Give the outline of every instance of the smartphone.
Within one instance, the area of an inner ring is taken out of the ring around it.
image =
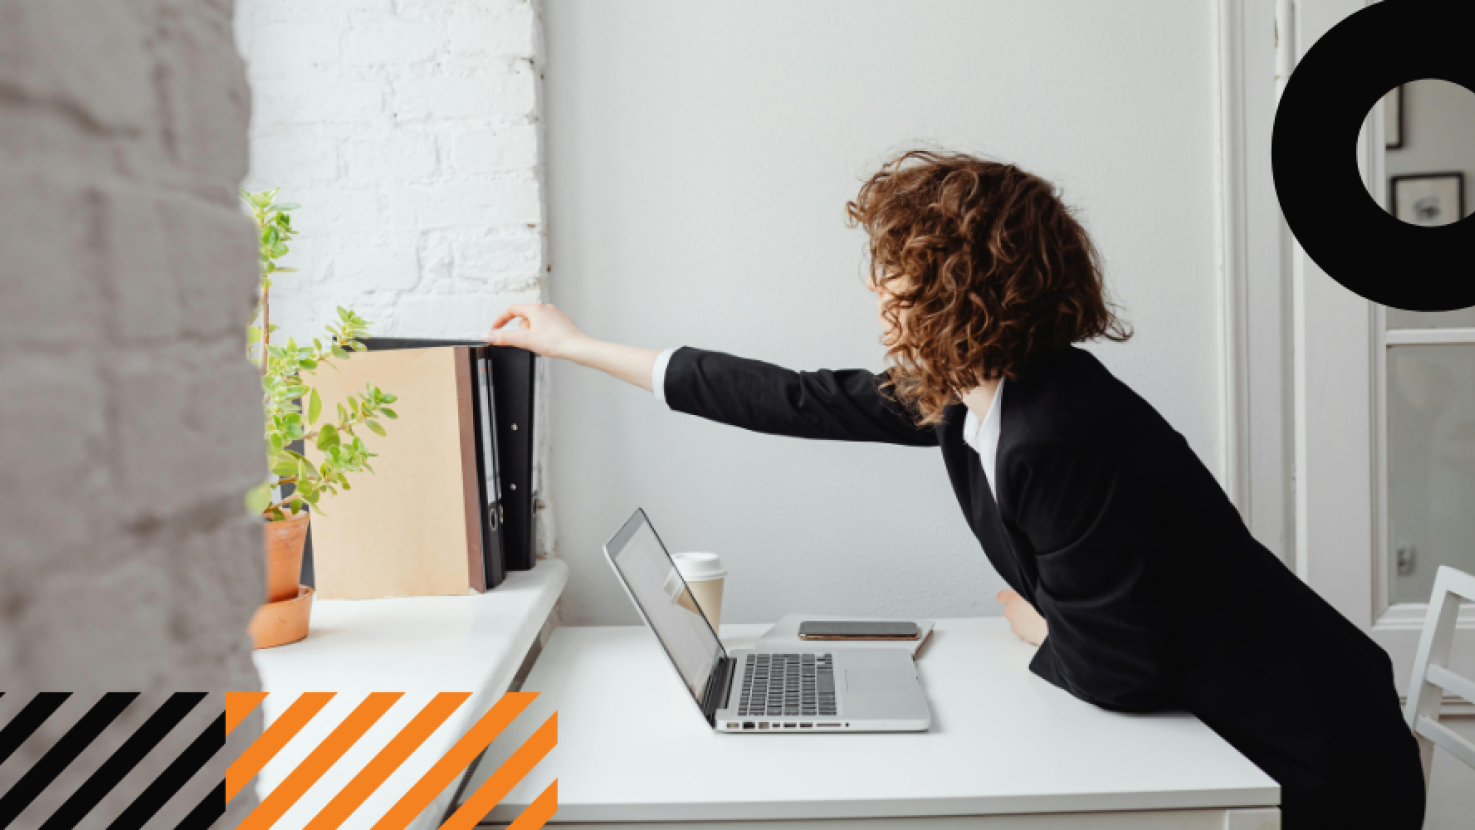
[[[878,639],[911,640],[918,639],[920,632],[918,627],[914,622],[904,621],[897,622],[877,621],[803,621],[799,627],[799,638],[807,640],[869,640]]]

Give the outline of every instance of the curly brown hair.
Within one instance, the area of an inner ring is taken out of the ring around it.
[[[870,286],[881,293],[881,314],[896,334],[886,341],[890,378],[883,386],[893,397],[914,404],[923,426],[941,422],[943,409],[981,382],[1001,377],[1016,381],[1035,358],[1099,336],[1121,342],[1132,336],[1105,296],[1099,258],[1091,240],[1049,182],[1011,165],[958,154],[913,149],[887,162],[846,206],[851,225],[861,225],[869,236]]]

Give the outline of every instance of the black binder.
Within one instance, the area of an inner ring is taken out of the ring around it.
[[[485,347],[472,347],[470,351],[472,363],[471,372],[475,392],[472,403],[473,418],[475,422],[475,448],[478,489],[478,504],[482,505],[481,544],[485,588],[489,591],[505,579],[505,563],[503,547],[502,530],[505,520],[496,429],[496,416],[493,368]]]
[[[534,417],[537,396],[536,383],[536,355],[523,349],[488,345],[480,341],[385,337],[374,337],[362,341],[371,350],[380,350],[453,346],[474,346],[485,358],[479,365],[489,366],[492,384],[491,408],[493,415],[493,492],[498,478],[501,484],[500,502],[495,499],[495,491],[481,503],[497,506],[495,530],[500,545],[487,545],[486,529],[493,524],[490,514],[484,517],[484,552],[500,547],[502,563],[486,568],[488,588],[501,580],[506,571],[532,569],[536,558],[536,540],[535,507],[538,496],[534,467],[536,448]],[[478,459],[488,456],[481,448],[483,430],[477,429]],[[473,405],[479,414],[482,407],[481,395]],[[487,477],[483,474],[481,480],[486,487]]]

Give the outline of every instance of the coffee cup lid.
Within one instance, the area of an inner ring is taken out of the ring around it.
[[[671,555],[684,580],[709,580],[723,578],[727,572],[717,554],[708,552],[681,552]]]

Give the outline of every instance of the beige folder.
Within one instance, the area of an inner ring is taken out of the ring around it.
[[[472,399],[475,389],[468,346],[357,352],[347,361],[335,361],[338,371],[323,365],[309,377],[323,399],[322,423],[337,417],[337,407],[349,394],[362,395],[368,382],[398,397],[392,407],[400,418],[381,421],[388,434],[380,437],[362,425],[354,431],[378,457],[369,460],[376,473],[349,474],[352,489],[322,498],[310,524],[316,592],[320,599],[353,599],[466,594],[484,590],[479,498]],[[310,441],[306,455],[315,464],[322,460],[322,454]]]

